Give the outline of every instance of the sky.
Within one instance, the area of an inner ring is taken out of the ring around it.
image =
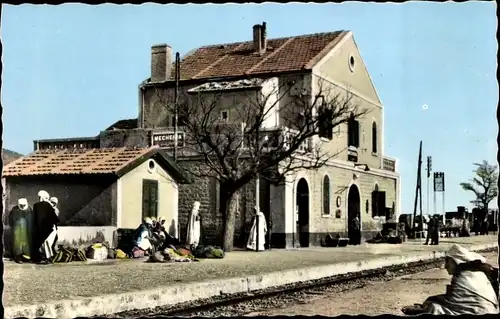
[[[433,170],[446,172],[446,211],[454,211],[459,204],[471,208],[472,194],[462,190],[459,183],[472,178],[473,163],[484,159],[496,164],[498,86],[496,76],[497,32],[496,2],[470,2],[461,3],[408,2],[403,4],[348,2],[337,4],[308,4],[160,5],[86,5],[80,4],[3,6],[1,33],[3,48],[2,100],[4,132],[3,136],[4,148],[27,154],[33,150],[33,139],[93,136],[119,119],[138,117],[138,84],[150,75],[150,52],[152,44],[167,43],[182,55],[202,45],[252,40],[252,25],[266,21],[269,38],[339,30],[351,30],[379,95],[384,105],[385,155],[397,158],[402,190],[402,213],[413,213],[419,141],[423,141],[423,159],[433,156]],[[425,171],[422,189],[424,214],[427,206]],[[436,209],[441,212],[442,202],[439,194]]]

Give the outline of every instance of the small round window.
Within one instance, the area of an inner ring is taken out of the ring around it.
[[[355,67],[355,62],[356,62],[353,56],[351,54],[349,57],[349,68],[351,72],[353,72]]]
[[[148,168],[149,172],[153,173],[152,172],[154,171],[155,167],[155,162],[152,160],[151,159],[148,163]]]

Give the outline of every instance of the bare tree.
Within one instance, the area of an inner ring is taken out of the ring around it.
[[[269,85],[265,94],[261,86],[266,80],[253,79],[254,89],[248,87],[239,103],[227,100],[228,93],[207,91],[201,92],[189,92],[184,95],[178,109],[179,126],[186,135],[185,144],[178,154],[182,156],[201,156],[206,164],[200,172],[189,171],[197,177],[215,177],[220,182],[220,209],[225,222],[224,228],[223,247],[227,252],[233,249],[234,228],[236,216],[235,205],[237,194],[240,189],[256,178],[265,178],[275,184],[282,183],[287,175],[302,169],[313,170],[323,166],[339,153],[323,150],[321,142],[314,143],[313,138],[319,135],[332,138],[333,129],[350,121],[355,121],[367,112],[358,108],[352,101],[352,96],[347,90],[342,92],[325,89],[322,81],[318,81],[318,89],[313,93],[293,93],[295,82]],[[174,103],[165,98],[165,94],[157,90],[157,97],[172,115]],[[270,128],[269,118],[278,114],[281,125]],[[221,118],[221,109],[229,110],[230,119]]]
[[[489,204],[492,200],[498,196],[498,184],[497,186],[498,177],[497,166],[489,164],[486,160],[483,160],[482,163],[473,163],[477,167],[474,171],[476,176],[471,179],[471,182],[459,183],[464,190],[474,192],[476,198],[470,202],[474,204],[482,210],[487,213]]]

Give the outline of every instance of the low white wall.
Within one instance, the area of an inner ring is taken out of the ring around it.
[[[89,227],[91,226],[62,226],[58,228],[58,244],[63,244],[78,245],[89,244],[93,242],[105,242],[109,244],[113,247],[116,247],[117,243],[116,242],[116,233],[117,227],[111,226]]]

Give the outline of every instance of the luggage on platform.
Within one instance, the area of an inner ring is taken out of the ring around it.
[[[137,247],[134,247],[132,250],[132,258],[143,258],[145,257],[145,253],[144,250],[141,249]]]
[[[108,257],[108,248],[103,245],[99,243],[95,244],[94,244],[88,248],[87,253],[87,258],[90,259],[98,261],[102,261],[107,259]]]
[[[65,247],[61,247],[59,251],[53,256],[52,261],[54,263],[68,263],[72,261],[73,259],[73,251],[70,249]]]
[[[117,249],[116,252],[116,258],[119,259],[125,259],[127,258],[127,254],[120,249]]]
[[[74,249],[73,252],[73,256],[72,260],[75,261],[87,261],[87,258],[84,250],[82,249]]]

